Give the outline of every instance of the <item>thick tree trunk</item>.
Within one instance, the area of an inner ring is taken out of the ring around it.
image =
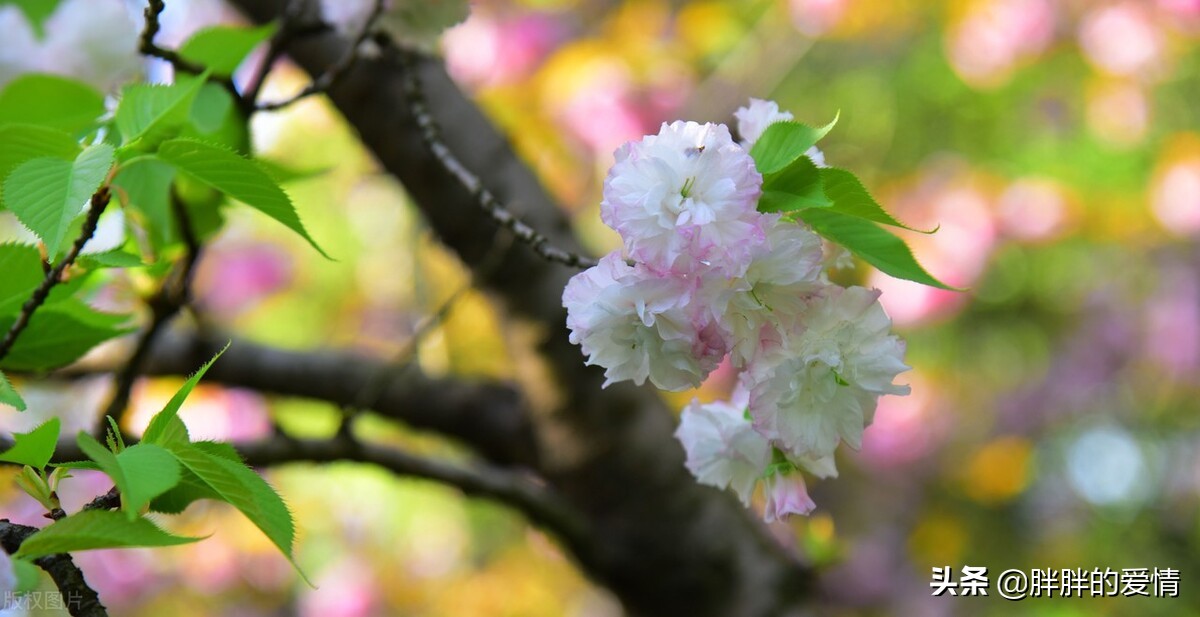
[[[760,523],[728,494],[696,484],[683,466],[683,452],[673,437],[673,420],[653,390],[623,384],[601,390],[601,372],[585,366],[579,349],[568,342],[561,292],[572,271],[539,258],[525,245],[513,242],[499,266],[481,274],[483,286],[500,296],[516,314],[541,326],[547,334],[541,350],[561,393],[558,409],[534,416],[538,470],[584,517],[592,543],[576,552],[576,558],[589,575],[612,590],[633,615],[758,616],[797,614],[812,585],[812,572],[777,546]],[[428,151],[405,103],[401,67],[381,59],[365,59],[334,85],[329,95],[382,165],[399,179],[442,240],[468,264],[479,266],[500,230]],[[567,220],[498,131],[451,81],[439,61],[425,61],[419,66],[426,96],[447,144],[505,205],[561,248],[580,250]],[[303,39],[287,50],[290,57],[312,75],[319,74],[346,54],[348,41],[331,33]],[[280,13],[281,0],[230,0],[256,22],[270,21]]]

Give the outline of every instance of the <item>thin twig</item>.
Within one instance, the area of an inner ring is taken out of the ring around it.
[[[371,35],[376,22],[383,12],[385,4],[384,0],[375,0],[371,12],[353,41],[347,53],[336,63],[315,79],[311,83],[298,93],[284,100],[255,104],[254,109],[258,111],[272,111],[281,109],[310,96],[327,91],[351,69],[358,60],[362,48]]]
[[[153,42],[161,27],[160,20],[161,13],[165,10],[165,4],[163,0],[148,0],[148,4],[143,13],[144,17],[144,26],[138,41],[138,52],[146,56],[157,58],[168,62],[178,71],[190,74],[197,75],[204,73],[207,68],[203,65],[186,59],[174,50],[164,48]],[[220,84],[236,98],[241,98],[231,77],[210,75],[209,80]]]
[[[410,112],[417,124],[426,145],[441,164],[475,199],[477,203],[496,223],[512,232],[519,240],[528,245],[542,258],[571,267],[583,269],[594,266],[596,261],[552,246],[547,238],[512,213],[486,188],[478,177],[465,167],[442,140],[439,129],[429,110],[428,105],[424,97],[418,71],[418,57],[415,51],[398,47],[388,37],[377,37],[377,41],[383,49],[395,55],[403,69],[404,88]]]
[[[78,617],[107,617],[107,610],[101,603],[95,590],[88,585],[82,572],[68,554],[53,554],[34,559],[33,563],[48,573],[63,597],[63,603],[71,616]],[[12,523],[7,519],[0,519],[0,547],[10,555],[17,552],[24,541],[39,530],[34,527]]]
[[[0,342],[0,359],[6,357],[13,347],[22,331],[26,328],[35,312],[45,301],[53,287],[60,282],[64,271],[73,264],[85,245],[95,233],[100,216],[106,208],[111,198],[109,187],[106,183],[91,196],[91,205],[82,227],[81,233],[63,259],[48,272],[39,286],[33,293],[29,300],[24,303],[16,320]]]
[[[161,288],[146,302],[151,310],[151,322],[140,336],[130,357],[116,375],[114,392],[99,419],[97,434],[103,434],[108,425],[105,416],[111,416],[118,426],[127,410],[134,383],[143,370],[153,344],[165,327],[190,300],[191,286],[196,264],[201,254],[202,246],[197,237],[190,218],[179,196],[172,190],[170,200],[179,233],[184,242],[186,253],[163,282]]]
[[[278,59],[283,55],[285,50],[292,42],[301,37],[328,32],[332,26],[319,19],[312,21],[302,21],[305,4],[304,0],[288,0],[280,16],[280,25],[268,44],[268,48],[254,75],[247,82],[242,100],[246,112],[254,111],[263,86]]]

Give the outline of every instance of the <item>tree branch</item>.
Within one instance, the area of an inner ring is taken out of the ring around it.
[[[376,40],[388,57],[396,61],[405,68],[403,81],[409,112],[416,122],[427,147],[447,171],[455,177],[475,198],[480,208],[498,224],[512,232],[519,240],[527,244],[542,258],[574,268],[584,269],[597,265],[594,260],[558,248],[550,244],[549,239],[511,213],[483,184],[478,177],[465,167],[443,141],[437,124],[430,114],[416,67],[419,57],[415,51],[398,48],[383,35]]]
[[[53,554],[34,559],[33,563],[48,573],[63,597],[64,604],[70,615],[77,617],[107,617],[107,611],[100,601],[97,593],[88,585],[81,571],[68,554]],[[9,554],[15,554],[25,540],[37,531],[38,528],[12,523],[7,519],[0,519],[0,547]]]
[[[530,419],[519,394],[510,387],[496,383],[472,382],[451,378],[430,378],[413,367],[398,378],[382,383],[371,409],[381,416],[401,422],[415,429],[432,431],[461,441],[492,461],[506,465],[537,465],[537,451]],[[326,401],[341,406],[357,406],[363,391],[372,389],[373,376],[388,370],[388,363],[348,353],[329,351],[289,351],[237,339],[207,373],[204,381],[283,395]],[[188,375],[223,348],[227,339],[212,336],[184,335],[168,331],[153,346],[146,364],[146,375]]]
[[[281,109],[310,96],[324,92],[345,75],[358,59],[362,48],[370,36],[376,22],[382,14],[385,7],[385,0],[373,0],[372,9],[358,34],[353,41],[347,54],[298,93],[284,100],[257,104],[253,107],[257,111],[273,111]]]

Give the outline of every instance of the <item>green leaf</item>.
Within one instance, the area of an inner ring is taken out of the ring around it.
[[[97,344],[126,333],[132,329],[117,326],[127,320],[128,316],[98,312],[79,301],[62,301],[43,307],[35,313],[7,356],[0,361],[0,368],[23,371],[52,369],[73,362]],[[15,321],[15,316],[0,317],[0,331],[7,331]]]
[[[873,198],[862,184],[851,172],[836,168],[822,168],[820,172],[825,193],[833,203],[832,210],[840,213],[865,219],[879,223],[898,227],[921,233],[933,233],[936,229],[929,231],[916,230],[902,223],[884,210],[880,204]]]
[[[330,168],[306,169],[298,169],[279,162],[266,159],[259,158],[254,161],[278,183],[286,183],[311,179],[319,177],[329,173]]]
[[[80,255],[77,263],[89,269],[110,268],[123,268],[140,267],[146,265],[138,254],[127,252],[119,247],[110,250],[97,253],[91,253]]]
[[[53,467],[63,468],[71,470],[81,470],[102,471],[101,467],[93,461],[89,460],[83,461],[72,461],[60,463],[54,463]]]
[[[16,583],[13,592],[17,594],[21,594],[36,590],[41,582],[42,570],[30,561],[25,559],[14,559],[12,561],[13,571],[16,579]]]
[[[76,140],[70,135],[60,130],[42,126],[22,124],[0,124],[0,144],[4,144],[0,151],[0,186],[16,166],[33,159],[47,157],[73,161],[79,153],[81,149]],[[0,208],[4,207],[2,190],[0,192]]]
[[[813,128],[801,123],[788,121],[774,123],[767,127],[751,149],[751,155],[759,172],[765,176],[779,171],[785,168],[802,155],[829,132],[839,120],[836,116],[831,122],[823,127]]]
[[[123,164],[113,180],[116,193],[124,206],[142,213],[153,237],[162,244],[170,243],[176,236],[170,201],[171,184],[176,174],[174,167],[154,157],[147,156],[133,159]]]
[[[77,442],[84,453],[99,465],[102,471],[111,478],[121,494],[122,506],[130,520],[136,518],[143,507],[153,499],[173,488],[180,480],[180,467],[174,456],[162,448],[152,444],[137,444],[115,454],[86,432],[79,432]]]
[[[41,424],[28,433],[13,433],[14,445],[0,455],[0,461],[9,462],[21,465],[27,465],[36,469],[43,469],[49,462],[55,451],[61,426],[60,420],[56,417]]]
[[[0,93],[0,123],[17,123],[32,124],[60,129],[76,136],[95,126],[98,118],[106,112],[103,96],[93,88],[81,82],[54,75],[40,74],[25,74],[12,81]]]
[[[15,557],[30,559],[47,555],[96,549],[134,547],[159,547],[185,544],[198,541],[204,538],[177,536],[164,531],[147,518],[128,519],[123,513],[104,510],[85,510],[55,522],[30,536],[22,543]]]
[[[249,152],[250,148],[247,118],[239,107],[232,94],[225,88],[210,81],[201,90],[191,108],[189,125],[185,127],[179,135],[229,148],[238,153],[245,154]]]
[[[55,11],[60,3],[60,0],[0,0],[0,6],[9,5],[15,5],[24,13],[38,38],[44,38],[44,23]]]
[[[765,178],[763,186],[763,194],[757,208],[763,212],[789,212],[806,208],[819,207],[829,207],[832,203],[823,190],[820,172],[813,162],[806,156],[801,156],[786,168]]]
[[[228,343],[218,353],[201,367],[196,373],[191,376],[161,411],[152,418],[142,436],[142,442],[163,445],[168,445],[182,441],[187,442],[186,426],[181,439],[178,426],[173,425],[178,420],[178,413],[183,403],[207,371],[229,347]]]
[[[192,104],[207,78],[207,73],[191,80],[170,85],[146,84],[135,84],[125,87],[115,115],[116,126],[122,135],[123,144],[136,144],[143,149],[150,149],[179,130],[187,122]]]
[[[32,293],[41,283],[44,277],[37,249],[31,246],[16,244],[0,244],[0,279],[0,315],[5,315],[15,311],[28,300]]]
[[[172,514],[177,514],[185,510],[188,505],[200,499],[210,499],[223,501],[220,495],[194,473],[185,468],[182,472],[181,480],[173,489],[151,502],[151,511]],[[243,463],[241,456],[232,446],[227,443],[208,441],[193,442],[192,447],[211,455],[218,457],[222,457],[239,464]]]
[[[168,514],[180,514],[191,504],[198,500],[207,499],[222,501],[221,496],[211,488],[193,472],[185,467],[181,469],[181,479],[173,488],[151,501],[150,506],[150,511]]]
[[[4,192],[7,205],[25,225],[45,242],[48,254],[54,259],[71,222],[102,183],[113,165],[114,149],[106,144],[96,144],[85,149],[72,163],[60,159],[40,158],[25,162],[14,170],[4,182]]]
[[[894,277],[912,281],[943,289],[962,291],[941,282],[928,273],[916,260],[907,244],[901,239],[868,220],[831,211],[827,209],[808,209],[799,211],[798,216],[812,227],[819,234],[843,246],[883,272]]]
[[[13,407],[19,411],[25,411],[27,408],[25,402],[9,381],[2,371],[0,371],[0,404],[7,405]]]
[[[162,143],[156,156],[205,184],[253,207],[282,223],[303,237],[319,252],[328,259],[327,254],[318,246],[305,229],[287,195],[266,172],[251,161],[223,148],[190,139],[175,139]]]
[[[264,533],[295,566],[292,556],[292,546],[294,539],[294,521],[282,499],[264,479],[242,463],[230,460],[220,453],[215,454],[192,444],[175,443],[168,447],[183,466],[188,469],[223,501],[229,503],[239,510]]]
[[[216,26],[199,30],[183,43],[179,50],[180,55],[189,60],[207,67],[213,74],[221,76],[230,76],[254,48],[273,35],[277,28],[273,23],[255,28],[248,28],[228,26]]]
[[[194,128],[201,134],[210,134],[221,128],[227,117],[234,109],[235,103],[231,94],[223,87],[217,84],[209,82],[203,85],[196,98],[190,111],[190,119]]]

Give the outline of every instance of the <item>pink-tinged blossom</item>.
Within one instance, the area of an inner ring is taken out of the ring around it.
[[[791,112],[781,111],[777,103],[773,101],[751,98],[748,105],[735,111],[734,115],[737,120],[737,131],[746,150],[750,149],[757,141],[769,126],[775,123],[785,121],[791,121],[795,118]]]
[[[733,141],[726,126],[679,121],[663,125],[659,134],[626,144],[616,151],[616,161],[605,182],[601,213],[602,220],[620,233],[632,258],[660,272],[686,273],[708,268],[728,276],[740,276],[749,264],[755,248],[764,241],[763,217],[756,210],[762,179],[749,155]]]
[[[695,282],[684,277],[662,276],[642,266],[630,266],[615,252],[600,260],[599,264],[573,277],[564,289],[563,302],[568,311],[567,322],[572,343],[580,345],[590,364],[605,367],[606,385],[629,379],[640,385],[648,378],[658,389],[679,391],[697,387],[719,363],[727,351],[726,344],[716,324],[702,319],[692,301]]]
[[[806,485],[802,474],[797,470],[775,472],[764,480],[764,488],[766,496],[766,505],[764,511],[764,520],[768,523],[785,520],[791,515],[796,514],[807,515],[817,506],[808,494]]]
[[[719,401],[703,404],[694,399],[683,411],[680,424],[675,434],[683,445],[687,455],[686,466],[699,483],[723,489],[732,487],[744,505],[748,506],[755,486],[771,460],[772,448],[766,439],[755,430],[745,415],[745,396],[741,397],[741,404],[737,404],[735,394],[735,402]]]
[[[885,394],[908,394],[908,387],[891,384],[895,376],[909,368],[903,363],[904,343],[889,332],[891,323],[878,301],[879,292],[856,287],[848,288],[829,286],[812,302],[793,328],[778,344],[765,347],[743,375],[743,383],[751,392],[749,409],[756,428],[791,456],[822,457],[831,455],[842,439],[855,449],[860,447],[863,429],[872,420],[878,396]]]
[[[806,308],[806,303],[814,293],[823,287],[822,266],[823,254],[820,238],[805,226],[781,220],[777,215],[765,215],[764,219],[773,223],[768,229],[766,243],[758,248],[743,277],[734,279],[712,278],[706,280],[704,288],[708,295],[707,304],[727,334],[732,346],[732,360],[735,366],[743,367],[756,355],[765,340],[778,340]]]

